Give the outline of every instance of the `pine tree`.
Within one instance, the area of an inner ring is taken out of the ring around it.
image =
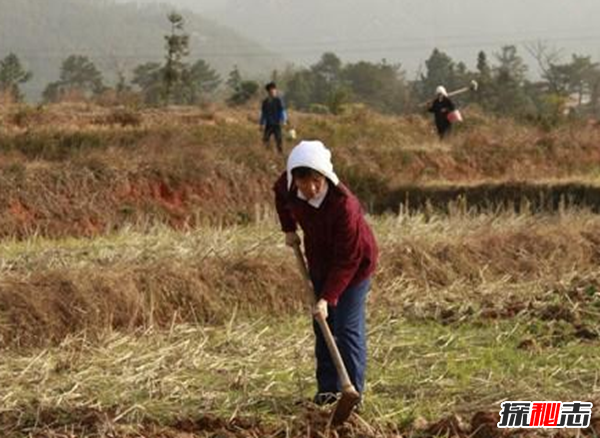
[[[222,81],[220,76],[205,60],[199,60],[190,67],[190,80],[196,95],[212,94],[220,85]]]
[[[9,53],[4,59],[0,61],[0,93],[8,93],[12,99],[18,102],[24,99],[20,90],[20,85],[27,83],[33,76],[31,72],[24,69],[17,55],[13,53]]]
[[[417,85],[417,90],[420,100],[426,100],[432,97],[437,86],[443,85],[449,90],[457,87],[458,83],[455,63],[450,56],[436,48],[425,63],[426,73],[421,75],[420,81]]]
[[[525,91],[527,66],[519,55],[515,46],[503,46],[500,53],[495,54],[498,63],[493,70],[494,72],[494,84],[495,96],[497,100],[495,104],[495,111],[502,114],[521,115],[529,111],[531,103]]]
[[[76,92],[81,93],[87,97],[100,94],[105,90],[102,74],[91,60],[87,56],[77,55],[72,55],[65,60],[62,64],[59,80],[48,85],[44,91],[43,96],[46,101],[56,101],[69,92]]]
[[[484,51],[480,51],[478,55],[477,62],[477,70],[481,79],[491,79],[491,69],[489,65],[486,53]]]
[[[205,95],[214,92],[220,85],[221,79],[217,72],[204,60],[199,60],[191,66],[184,60],[189,56],[189,37],[184,30],[185,19],[180,14],[173,12],[167,17],[171,26],[171,33],[165,36],[166,46],[166,60],[164,65],[153,62],[140,65],[135,69],[132,83],[141,89],[145,102],[152,105],[163,103],[170,104],[195,104]]]
[[[254,81],[244,80],[237,66],[234,66],[233,70],[230,73],[227,82],[227,86],[231,89],[232,93],[228,99],[228,103],[231,105],[243,105],[251,99],[256,96],[260,87],[258,83]]]
[[[493,85],[492,70],[488,61],[487,55],[484,51],[480,51],[477,60],[477,81],[479,85],[479,89],[475,96],[475,100],[485,109],[489,109],[493,107],[494,94]]]
[[[132,84],[136,85],[141,90],[145,103],[151,105],[158,105],[163,101],[164,97],[163,80],[164,76],[163,72],[164,66],[156,62],[147,62],[136,67],[133,72]]]
[[[184,26],[185,22],[183,16],[175,12],[171,12],[167,17],[171,25],[171,33],[165,36],[167,54],[166,55],[166,62],[163,74],[165,101],[167,104],[171,103],[172,96],[175,88],[183,83],[188,67],[184,61],[189,54],[189,35],[184,33]]]
[[[321,60],[311,67],[311,71],[313,75],[313,103],[329,105],[331,103],[337,108],[341,106],[340,102],[347,98],[347,93],[343,86],[342,72],[343,64],[340,58],[334,53],[329,52],[322,55]]]
[[[296,109],[307,110],[314,101],[313,99],[314,93],[314,78],[311,71],[304,69],[294,73],[292,77],[289,79],[286,92],[286,98],[289,104],[294,106]]]
[[[231,72],[230,71],[228,79],[226,83],[229,88],[233,91],[238,91],[241,85],[242,81],[242,77],[239,69],[237,65],[235,65]]]

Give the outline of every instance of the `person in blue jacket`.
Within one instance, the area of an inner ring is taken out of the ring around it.
[[[286,125],[288,118],[286,109],[283,100],[279,95],[276,83],[272,82],[265,86],[268,96],[263,102],[261,110],[260,127],[263,137],[263,141],[266,147],[269,148],[271,137],[275,137],[276,146],[279,153],[283,153],[283,139],[282,126]]]

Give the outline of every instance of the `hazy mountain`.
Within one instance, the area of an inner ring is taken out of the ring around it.
[[[333,0],[169,0],[178,5],[201,10],[210,17],[258,41],[270,49],[282,53],[289,61],[306,62],[313,60],[324,50],[333,50],[347,59],[366,59],[377,60],[385,57],[391,62],[400,62],[414,71],[428,55],[435,45],[459,58],[473,65],[478,49],[494,50],[505,44],[524,44],[529,41],[546,41],[551,45],[565,48],[565,54],[575,51],[590,54],[600,60],[600,30],[597,25],[597,19],[600,15],[600,1],[592,0]],[[137,0],[149,3],[157,0]]]
[[[117,71],[130,71],[139,63],[153,60],[160,61],[163,57],[164,40],[163,35],[170,30],[166,19],[167,7],[129,4],[117,4],[108,0],[0,0],[0,57],[12,51],[18,54],[29,69],[34,71],[34,79],[26,91],[31,96],[38,96],[47,83],[57,78],[59,67],[63,59],[72,54],[82,54],[90,56],[109,77],[114,77]],[[204,58],[225,75],[236,64],[249,75],[266,75],[282,61],[259,45],[231,30],[197,14],[186,13],[186,27],[191,36],[191,59]],[[238,46],[254,53],[253,57],[238,58],[235,50]]]

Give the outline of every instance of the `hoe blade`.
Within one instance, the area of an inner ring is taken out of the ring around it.
[[[346,422],[352,413],[353,410],[357,405],[360,401],[360,395],[355,391],[351,392],[343,393],[341,397],[337,403],[334,411],[332,415],[332,426],[339,426]]]

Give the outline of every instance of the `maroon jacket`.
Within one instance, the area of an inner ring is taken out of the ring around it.
[[[375,269],[378,256],[378,249],[374,235],[366,221],[359,200],[342,184],[335,186],[329,181],[329,190],[320,208],[315,208],[297,196],[297,189],[294,185],[288,192],[287,183],[287,176],[285,172],[274,185],[277,212],[284,232],[295,232],[299,224],[304,233],[304,244],[310,272],[314,282],[322,286],[321,298],[325,299],[334,307],[343,293],[349,286],[355,286],[370,277]]]

